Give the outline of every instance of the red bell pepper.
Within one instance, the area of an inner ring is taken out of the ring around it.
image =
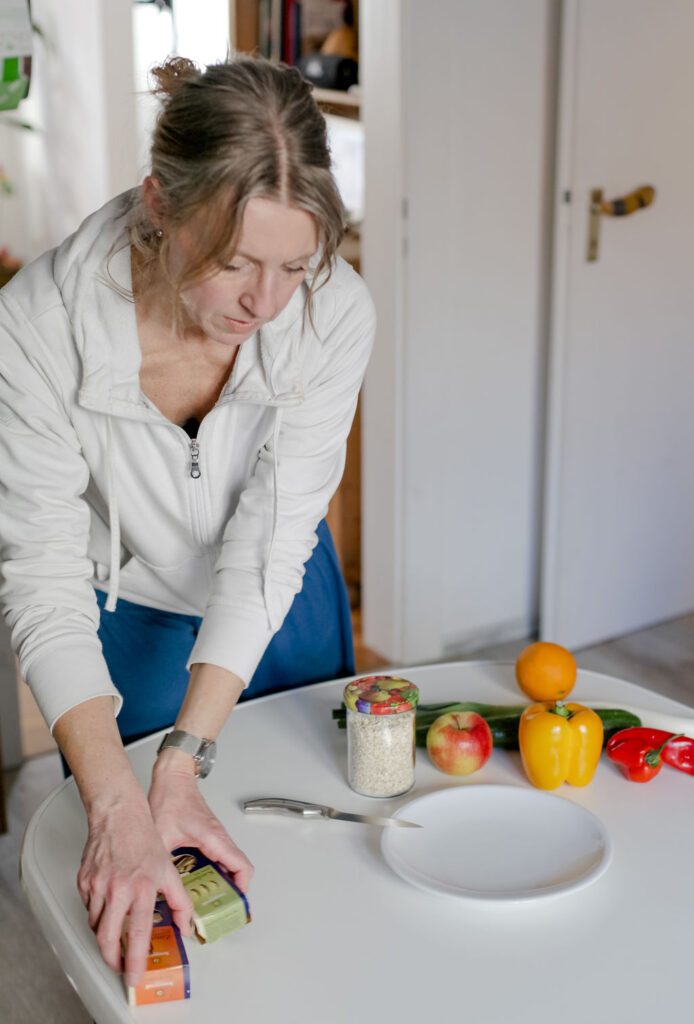
[[[674,734],[661,730],[636,727],[622,730],[611,737],[606,748],[607,756],[620,767],[627,778],[637,782],[647,782],[658,774],[664,761],[670,765],[690,774],[694,774],[694,740],[681,734]]]
[[[674,735],[663,750],[662,757],[667,764],[693,776],[694,774],[694,739],[682,734]]]

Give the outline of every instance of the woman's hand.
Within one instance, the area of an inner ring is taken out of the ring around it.
[[[130,791],[90,809],[88,837],[78,875],[78,891],[88,911],[90,927],[94,930],[104,960],[115,971],[121,971],[121,936],[125,917],[129,914],[127,947],[125,958],[125,981],[129,986],[138,984],[144,971],[151,940],[154,902],[158,891],[163,894],[172,911],[174,920],[184,935],[191,935],[192,904],[153,821],[145,795],[137,784]]]
[[[125,959],[125,982],[135,986],[143,974],[150,945],[155,897],[158,891],[162,892],[171,908],[175,922],[184,934],[190,934],[191,902],[154,824],[146,797],[130,765],[118,733],[111,696],[98,696],[76,705],[57,720],[53,733],[71,768],[86,811],[89,831],[77,880],[79,893],[88,911],[89,919],[105,962],[116,971],[121,971],[121,935],[125,917],[129,914],[128,943]]]
[[[166,750],[160,755],[154,768],[149,796],[149,800],[153,821],[167,851],[183,846],[194,846],[210,859],[219,863],[234,875],[235,884],[245,893],[248,889],[254,868],[245,855],[232,840],[219,820],[212,812],[201,794],[193,769],[192,759],[185,754],[178,758],[180,751]]]

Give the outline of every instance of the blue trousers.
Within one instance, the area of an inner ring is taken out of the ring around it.
[[[122,738],[126,742],[169,726],[174,722],[186,691],[188,680],[186,664],[201,624],[199,617],[152,609],[119,598],[114,613],[103,612],[106,595],[97,590],[97,600],[102,610],[99,635],[112,679],[125,700],[117,721]],[[317,529],[318,542],[306,567],[303,583],[281,628],[271,641],[248,687],[242,696],[242,700],[311,683],[354,674],[353,640],[348,596],[328,527],[324,520]]]

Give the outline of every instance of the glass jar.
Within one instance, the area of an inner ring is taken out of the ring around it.
[[[377,797],[393,797],[407,792],[414,786],[415,736],[415,711],[418,698],[418,688],[409,681],[394,676],[368,676],[348,683],[344,691],[344,699],[347,711],[348,781],[351,788],[362,795]]]

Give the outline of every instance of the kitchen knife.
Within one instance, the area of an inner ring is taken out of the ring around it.
[[[388,818],[377,816],[352,813],[339,811],[328,806],[289,799],[273,797],[269,797],[243,801],[242,808],[245,813],[272,813],[296,816],[307,818],[325,818],[363,823],[381,826],[396,826],[421,828],[418,824],[396,818]]]

